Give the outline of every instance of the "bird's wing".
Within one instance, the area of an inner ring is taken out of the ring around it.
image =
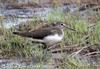
[[[57,33],[57,29],[49,27],[47,28],[43,28],[31,31],[18,32],[14,32],[12,33],[20,36],[27,37],[28,37],[36,39],[42,39],[46,36],[55,34],[56,31]]]
[[[47,28],[43,28],[41,29],[32,31],[29,33],[33,35],[31,36],[36,39],[42,39],[46,36],[50,35],[55,34],[56,30],[57,29]]]

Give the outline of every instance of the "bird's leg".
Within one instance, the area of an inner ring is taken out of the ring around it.
[[[46,61],[46,59],[48,55],[48,47],[47,49],[48,45],[47,46],[43,40],[35,39],[29,39],[34,43],[39,43],[43,44],[42,47],[43,51],[43,55],[42,60]],[[41,48],[41,47],[40,46],[40,48]]]
[[[44,46],[43,51],[43,55],[42,59],[46,62],[48,59],[49,58],[51,57],[51,50],[50,52],[48,48],[47,47],[47,46],[48,45]]]
[[[47,49],[44,49],[43,52],[43,57],[42,58],[45,62],[47,59],[46,60],[47,57],[47,53],[48,55]]]
[[[47,49],[47,45],[45,43],[41,43],[43,44],[42,48],[45,49]]]

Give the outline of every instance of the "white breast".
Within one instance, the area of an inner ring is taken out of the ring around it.
[[[51,45],[61,41],[63,39],[64,35],[65,34],[60,35],[56,34],[54,35],[50,35],[46,37],[43,39],[46,44]]]

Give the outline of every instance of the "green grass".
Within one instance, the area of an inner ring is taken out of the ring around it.
[[[100,26],[100,21],[97,21],[96,26],[93,28],[88,28],[90,25],[90,23],[89,23],[81,18],[82,17],[78,17],[67,14],[66,15],[62,13],[57,12],[55,13],[50,13],[48,16],[48,23],[53,23],[51,22],[59,21],[63,22],[72,28],[78,31],[79,32],[75,32],[67,29],[63,30],[65,31],[65,36],[62,42],[61,46],[65,46],[70,45],[79,44],[83,43],[85,45],[80,45],[80,47],[82,47],[86,45],[86,41],[85,38],[89,35],[90,35],[87,40],[89,41],[90,45],[96,44],[100,42],[100,30],[99,32]],[[17,36],[12,34],[12,32],[16,30],[15,28],[7,29],[6,30],[3,26],[0,30],[1,31],[3,32],[3,35],[0,36],[0,53],[3,55],[7,55],[7,57],[11,57],[11,56],[27,58],[30,57],[35,56],[40,63],[46,63],[43,60],[43,56],[44,56],[42,48],[39,47],[43,46],[41,44],[33,43],[28,39],[23,37]],[[66,58],[62,61],[64,61],[64,67],[67,67],[69,69],[80,69],[83,64],[87,66],[87,68],[85,67],[81,68],[84,69],[91,69],[91,65],[87,64],[89,63],[84,62],[84,60],[76,59],[72,57],[69,57],[70,54],[65,54],[67,55],[63,57]],[[38,26],[39,22],[40,21],[36,21],[32,22],[29,22],[28,25],[29,28],[33,28],[34,29],[37,24]],[[33,69],[33,67],[16,67],[16,65],[14,69]],[[22,31],[26,29],[25,27],[21,25],[20,29],[18,30]],[[49,57],[47,62],[50,63],[51,57],[47,56],[48,57]],[[39,68],[34,68],[37,69],[41,69],[42,64],[41,66],[40,64]],[[61,69],[61,67],[58,68]]]

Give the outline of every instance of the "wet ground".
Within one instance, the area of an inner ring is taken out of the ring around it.
[[[44,8],[46,7],[42,8],[36,8],[32,9],[34,8],[20,9],[10,9],[0,8],[0,17],[3,17],[4,18],[2,22],[2,24],[3,24],[5,28],[9,28],[20,24],[21,23],[23,23],[27,21],[31,21],[33,18],[34,17],[41,17],[41,20],[47,20],[48,14],[54,12],[60,12],[65,13],[69,12],[73,13],[77,11],[78,9],[79,8],[75,5],[66,5],[68,6],[64,6],[56,8],[48,7],[50,8]],[[4,59],[6,58],[0,58],[0,69],[13,69],[13,66],[18,67],[22,66],[20,67],[30,66],[28,67],[35,66],[33,67],[37,66],[36,63],[33,62],[33,60],[25,62],[26,61],[22,61],[24,60],[20,58],[21,59],[16,58],[12,59],[8,58]],[[90,60],[85,62],[88,62],[92,64],[100,64],[100,62],[96,62],[99,61],[100,61],[100,58],[96,58],[92,59],[93,58],[85,57],[85,59],[83,56],[79,55],[79,56],[75,58],[83,60],[83,57],[85,61],[86,60]],[[44,69],[46,69],[51,66],[49,65],[44,65]],[[54,54],[53,54],[55,59],[57,57],[55,55],[57,55],[61,56],[59,55],[61,54],[56,54],[54,55]],[[82,13],[84,12],[80,13],[80,14],[84,14]]]
[[[64,6],[56,8],[48,7],[36,8],[32,8],[18,9],[14,8],[16,9],[10,9],[0,8],[0,17],[3,17],[4,18],[2,22],[6,28],[12,27],[12,26],[20,24],[20,23],[32,20],[33,17],[41,17],[41,20],[47,20],[48,14],[55,12],[65,13],[68,12],[74,12],[76,9],[77,11],[77,9],[76,5],[71,5],[67,6]]]

